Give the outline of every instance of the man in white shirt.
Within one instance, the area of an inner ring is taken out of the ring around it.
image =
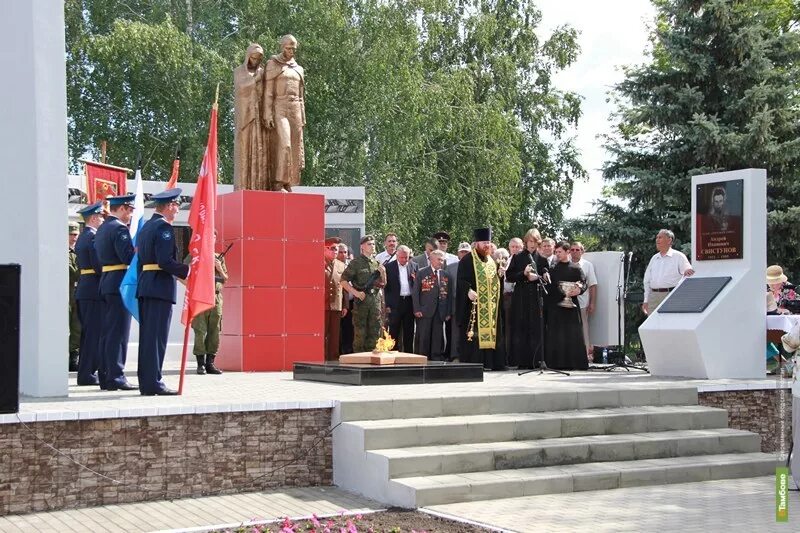
[[[589,315],[594,314],[596,300],[597,282],[595,271],[592,263],[582,258],[585,249],[581,242],[573,242],[570,247],[571,262],[580,266],[586,279],[587,289],[584,293],[579,295],[578,300],[580,309],[584,339],[588,356],[593,354],[593,348],[589,339]]]
[[[694,274],[689,261],[684,254],[672,248],[672,244],[674,240],[674,233],[667,229],[663,229],[658,232],[655,240],[658,253],[652,257],[645,272],[643,281],[644,291],[644,302],[642,306],[643,313],[648,314],[656,309],[681,280],[684,277],[688,277]]]
[[[402,245],[397,248],[396,254],[397,260],[387,264],[386,269],[387,282],[384,288],[385,308],[388,320],[389,333],[397,342],[396,346],[398,350],[408,353],[413,353],[414,326],[414,315],[413,304],[411,296],[417,274],[417,265],[409,260],[411,250],[407,247]]]
[[[443,231],[441,231],[434,234],[433,237],[437,242],[437,249],[441,251],[445,254],[446,265],[457,264],[459,260],[457,256],[453,254],[446,252],[449,245],[450,238],[449,234]]]
[[[556,257],[554,253],[555,243],[554,239],[548,237],[543,239],[539,247],[539,251],[540,255],[546,259],[550,268],[554,267],[557,262]]]
[[[385,265],[390,262],[396,260],[396,252],[399,241],[397,235],[394,233],[387,233],[384,243],[385,250],[376,255],[375,260],[379,262],[380,264]]]

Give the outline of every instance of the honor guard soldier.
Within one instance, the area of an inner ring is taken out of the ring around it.
[[[103,326],[103,335],[102,354],[106,379],[100,382],[100,388],[106,390],[136,390],[136,386],[128,382],[124,374],[130,328],[131,316],[123,303],[119,289],[127,269],[135,253],[128,227],[134,208],[135,194],[108,197],[110,212],[105,221],[97,231],[95,238],[95,248],[102,267],[100,282],[100,291],[105,303]]]
[[[228,273],[223,253],[215,253],[215,306],[195,316],[191,323],[194,334],[194,343],[193,352],[196,357],[197,365],[196,374],[201,375],[209,374],[218,375],[223,373],[214,364],[219,346],[223,301],[223,296],[222,292],[224,285],[228,278]],[[188,265],[191,261],[191,254],[187,254],[184,263]],[[217,233],[215,229],[214,234],[214,243],[216,244]]]
[[[381,304],[380,287],[385,284],[385,272],[381,269],[379,264],[373,257],[375,246],[375,240],[370,234],[360,239],[360,256],[352,260],[341,275],[341,287],[354,296],[353,319],[354,336],[353,347],[354,352],[372,351],[375,347],[381,330]]]
[[[102,202],[99,201],[78,211],[85,223],[85,228],[78,238],[75,247],[79,277],[75,294],[81,323],[80,354],[77,381],[78,385],[96,385],[105,380],[102,368],[101,334],[103,330],[104,303],[100,291],[99,284],[102,267],[95,249],[95,241],[97,230],[103,222],[102,213]],[[100,370],[100,375],[95,374]]]
[[[69,346],[68,363],[70,372],[78,370],[78,364],[80,344],[81,326],[77,305],[75,299],[75,290],[77,286],[79,275],[75,245],[77,239],[80,233],[80,229],[78,224],[74,222],[69,222],[68,245],[69,269],[69,295],[68,299],[69,303],[68,313],[69,321]]]
[[[172,222],[179,209],[181,189],[174,188],[152,196],[151,200],[155,202],[155,213],[143,226],[137,236],[139,267],[137,294],[140,317],[140,337],[138,357],[138,376],[140,393],[145,396],[162,395],[176,395],[177,391],[167,388],[163,382],[161,371],[165,355],[172,312],[172,308],[176,301],[176,285],[175,278],[185,279],[189,272],[189,266],[178,261],[178,254]]]

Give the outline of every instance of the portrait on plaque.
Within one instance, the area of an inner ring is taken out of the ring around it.
[[[743,180],[732,180],[728,181],[698,184],[696,194],[696,260],[702,260],[742,259],[743,249]]]

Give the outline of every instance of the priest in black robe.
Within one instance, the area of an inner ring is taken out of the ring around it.
[[[580,309],[577,296],[586,290],[586,280],[582,270],[578,264],[570,263],[569,243],[563,242],[556,246],[555,251],[557,262],[550,270],[551,283],[548,288],[545,361],[549,368],[561,370],[588,370],[588,360],[583,336]],[[560,287],[561,282],[576,282],[578,286],[565,294]],[[575,305],[571,309],[558,304],[564,301],[567,296]]]
[[[511,306],[511,327],[512,335],[510,341],[509,364],[524,369],[532,369],[545,359],[542,342],[544,318],[539,298],[545,296],[541,286],[542,278],[548,271],[548,260],[538,253],[538,247],[541,242],[541,236],[538,230],[530,229],[523,238],[524,246],[523,250],[512,257],[506,276],[507,281],[515,283]]]
[[[506,370],[506,354],[504,348],[502,326],[499,317],[501,302],[501,281],[498,275],[497,265],[491,257],[491,228],[475,229],[474,236],[475,243],[471,253],[464,256],[459,262],[456,287],[456,316],[460,330],[459,346],[460,362],[482,363],[485,370]]]

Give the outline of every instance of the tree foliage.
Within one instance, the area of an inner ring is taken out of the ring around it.
[[[800,275],[800,261],[797,251],[800,240],[800,95],[798,91],[800,49],[796,24],[799,14],[796,5],[788,0],[655,0],[657,15],[652,34],[652,56],[649,63],[625,69],[625,79],[613,89],[618,105],[615,133],[607,138],[606,146],[612,156],[604,168],[608,197],[598,202],[596,215],[572,225],[572,230],[596,232],[605,248],[633,250],[641,261],[634,265],[635,276],[640,279],[649,257],[654,253],[653,238],[660,227],[670,228],[677,234],[678,246],[688,252],[691,226],[691,177],[699,174],[748,168],[766,168],[768,179],[768,262],[779,264]]]
[[[181,181],[194,181],[204,147],[207,119],[216,84],[220,82],[220,159],[222,181],[232,180],[232,69],[242,62],[247,44],[258,41],[268,53],[276,53],[279,36],[291,32],[300,39],[299,61],[307,70],[306,185],[367,187],[367,229],[381,233],[394,229],[405,242],[417,243],[437,229],[448,229],[456,239],[467,239],[473,227],[490,223],[502,238],[535,223],[550,229],[560,224],[562,209],[571,196],[573,180],[585,177],[568,131],[580,117],[579,97],[559,91],[551,82],[553,74],[573,62],[578,52],[577,35],[571,28],[559,28],[542,41],[536,30],[542,17],[532,0],[311,0],[295,3],[280,0],[66,0],[68,77],[69,147],[73,164],[87,153],[96,156],[101,139],[109,142],[110,162],[131,165],[139,149],[145,154],[145,174],[166,180],[175,143],[180,139],[183,150]]]

